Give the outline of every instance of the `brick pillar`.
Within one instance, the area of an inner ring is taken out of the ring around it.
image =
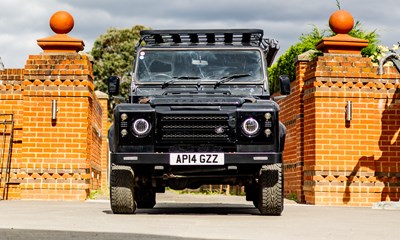
[[[16,170],[16,181],[20,182],[21,199],[43,199],[82,200],[86,199],[91,189],[96,187],[96,177],[101,174],[100,160],[101,132],[101,109],[98,105],[94,92],[92,64],[88,56],[78,53],[84,45],[82,40],[71,38],[66,34],[73,28],[73,18],[67,12],[58,12],[52,16],[50,24],[56,35],[38,40],[38,44],[45,51],[41,54],[29,56],[25,66],[22,96],[23,104],[23,126],[22,149],[19,169]]]
[[[370,59],[361,56],[360,51],[367,44],[363,40],[351,38],[347,34],[342,32],[334,37],[322,40],[317,46],[324,54],[308,63],[304,75],[304,189],[306,203],[321,205],[337,205],[370,206],[375,202],[383,200],[399,200],[400,174],[399,137],[400,121],[398,120],[400,91],[399,85],[396,81],[400,75],[391,69],[390,75],[377,76],[377,67],[373,66]],[[352,108],[351,119],[346,119],[346,107],[350,101]]]
[[[304,106],[307,110],[304,117],[305,135],[305,162],[304,173],[305,177],[304,188],[307,203],[337,205],[346,204],[352,201],[356,205],[362,205],[367,201],[356,200],[353,194],[350,200],[349,191],[358,192],[358,197],[362,199],[361,188],[369,185],[373,180],[373,170],[374,156],[379,133],[380,118],[375,101],[375,86],[370,83],[375,82],[372,64],[369,59],[357,56],[330,55],[326,54],[312,63],[316,67],[312,71],[313,77],[305,82]],[[345,109],[349,100],[352,104],[352,121],[346,121]],[[362,182],[358,182],[358,178],[353,177],[357,175],[363,177]],[[354,185],[355,180],[359,189],[354,188],[350,190]],[[378,199],[369,199],[373,201]]]
[[[0,187],[2,199],[31,199],[84,200],[89,196],[90,191],[99,189],[102,183],[107,181],[107,154],[103,151],[106,144],[106,128],[107,104],[104,96],[98,98],[94,91],[92,61],[90,56],[78,53],[84,48],[83,40],[72,38],[66,34],[72,29],[74,23],[72,17],[69,13],[62,11],[54,14],[50,20],[50,25],[56,35],[38,40],[38,45],[45,51],[41,54],[29,56],[24,69],[15,70],[9,69],[0,72],[0,136],[9,141],[11,134],[11,130],[2,131],[1,124],[11,113],[14,117],[14,139],[12,143],[12,158],[11,164],[5,164],[8,154],[2,156],[0,164],[1,175]],[[2,144],[2,148],[8,148],[9,144]]]
[[[21,197],[32,199],[77,199],[82,200],[86,198],[90,188],[91,172],[90,158],[92,125],[89,120],[93,98],[93,77],[91,71],[91,64],[87,56],[75,54],[30,55],[25,68],[25,74],[23,98],[24,120],[24,132],[22,148],[21,181]],[[51,106],[54,100],[56,104],[56,110]],[[52,117],[54,109],[56,111],[54,120]]]
[[[330,205],[370,206],[375,202],[388,200],[398,201],[400,197],[400,96],[399,74],[394,67],[384,67],[384,75],[377,75],[378,71],[369,58],[361,57],[360,50],[367,45],[366,41],[350,37],[346,34],[352,27],[340,22],[339,27],[331,23],[331,27],[339,32],[335,37],[323,39],[316,47],[323,52],[323,56],[313,58],[307,54],[300,56],[296,66],[296,79],[292,84],[292,94],[280,102],[282,107],[281,119],[287,127],[287,137],[284,155],[285,171],[285,196],[295,196],[300,200],[309,204]],[[351,119],[346,119],[346,107],[350,101],[352,108]]]

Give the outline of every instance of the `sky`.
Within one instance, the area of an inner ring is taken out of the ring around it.
[[[42,53],[42,49],[37,45],[37,39],[48,37],[54,34],[49,26],[49,20],[53,13],[62,10],[70,12],[74,18],[75,26],[68,36],[82,39],[85,44],[85,52],[91,52],[94,41],[111,27],[120,28],[130,28],[135,25],[142,25],[155,29],[186,29],[219,28],[256,28],[263,29],[265,37],[278,40],[281,46],[279,55],[285,52],[289,47],[297,42],[301,33],[309,33],[316,26],[321,29],[327,29],[329,16],[338,9],[336,0],[203,0],[199,1],[191,0],[40,0],[0,0],[0,56],[6,68],[23,68],[29,55],[34,55]],[[391,46],[400,40],[400,34],[398,30],[400,23],[400,7],[399,0],[340,0],[341,8],[352,13],[353,17],[361,22],[364,29],[368,31],[376,31],[380,36],[382,45]]]

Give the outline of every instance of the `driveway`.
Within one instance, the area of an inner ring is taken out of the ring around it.
[[[251,203],[245,201],[244,197],[213,195],[181,195],[170,192],[158,195],[158,202],[155,208],[150,210],[138,210],[135,215],[113,215],[110,209],[108,201],[65,202],[31,201],[0,201],[0,239],[10,239],[15,240],[24,239],[83,239],[87,240],[118,239],[262,239],[336,239],[397,239],[400,234],[400,211],[388,210],[374,210],[370,208],[335,207],[308,206],[287,201],[282,216],[278,217],[261,216]]]

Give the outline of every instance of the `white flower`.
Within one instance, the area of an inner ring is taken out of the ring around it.
[[[390,51],[389,50],[389,48],[385,46],[381,45],[379,45],[378,48],[379,51],[383,53]]]
[[[376,63],[384,57],[388,55],[389,54],[395,53],[396,54],[400,57],[400,53],[399,55],[397,51],[400,50],[400,45],[399,43],[397,44],[393,44],[392,48],[389,49],[389,47],[382,45],[378,45],[375,52],[370,56],[370,60],[371,59],[373,63]],[[391,63],[387,64],[390,65]],[[388,61],[386,62],[391,62],[389,61]]]

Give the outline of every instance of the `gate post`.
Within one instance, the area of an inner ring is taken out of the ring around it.
[[[94,92],[94,82],[91,57],[80,52],[84,47],[83,41],[66,35],[72,30],[74,23],[72,16],[67,12],[61,11],[54,14],[50,20],[50,25],[56,35],[38,40],[38,45],[43,49],[43,53],[36,55],[30,55],[25,65],[23,87],[23,101],[24,119],[21,161],[19,173],[21,192],[21,198],[30,199],[83,200],[87,198],[91,189],[99,188],[102,173],[101,164],[101,152],[103,125],[102,118],[103,110]]]
[[[323,52],[323,56],[318,57],[308,63],[304,81],[304,184],[303,188],[306,203],[320,205],[337,205],[370,206],[375,202],[390,199],[398,201],[400,177],[399,137],[394,134],[400,127],[398,119],[400,88],[395,79],[399,79],[399,73],[377,76],[377,69],[369,58],[361,56],[361,49],[368,45],[367,41],[351,37],[347,34],[352,28],[354,22],[352,16],[347,12],[340,10],[332,15],[330,21],[331,29],[338,33],[333,37],[324,39],[317,44],[317,48]],[[331,19],[342,19],[337,22]],[[340,14],[343,18],[336,16]]]

